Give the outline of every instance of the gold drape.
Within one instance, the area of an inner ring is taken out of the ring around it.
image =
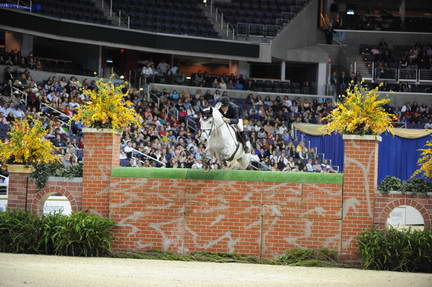
[[[395,128],[394,130],[395,136],[398,136],[402,138],[413,139],[421,138],[427,136],[432,135],[432,130],[430,129],[407,129]],[[322,129],[323,125],[314,124],[298,123],[294,123],[293,126],[297,129],[306,134],[314,136],[321,136],[326,134],[322,131]]]

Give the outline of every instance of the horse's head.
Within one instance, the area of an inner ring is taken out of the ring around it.
[[[201,141],[203,142],[209,138],[212,129],[216,129],[223,125],[224,124],[223,117],[219,110],[220,106],[216,105],[215,107],[209,107],[202,110],[202,115],[200,121],[201,131],[202,129],[201,137]]]
[[[214,123],[215,126],[218,127],[222,126],[224,124],[223,117],[223,116],[219,110],[221,106],[221,104],[219,101],[212,110],[212,115]]]

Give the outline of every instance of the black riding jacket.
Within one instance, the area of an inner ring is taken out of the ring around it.
[[[223,117],[227,118],[230,120],[230,124],[238,124],[240,116],[239,109],[240,108],[236,105],[232,103],[230,103],[228,109],[226,113],[225,114],[222,108],[222,107],[218,110],[222,113]]]

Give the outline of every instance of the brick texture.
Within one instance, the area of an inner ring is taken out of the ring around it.
[[[83,179],[83,186],[84,194],[82,200],[82,209],[86,211],[108,217],[109,213],[109,189],[111,174],[111,168],[114,166],[119,166],[120,144],[120,135],[112,133],[101,133],[96,131],[94,132],[85,132],[84,137],[84,156]]]
[[[197,251],[230,252],[266,257],[271,257],[282,253],[290,247],[315,248],[327,248],[338,250],[340,243],[340,210],[343,186],[330,184],[274,183],[222,181],[127,178],[112,178],[110,197],[110,216],[119,224],[114,232],[115,238],[114,247],[115,251],[138,251],[148,249],[162,249],[180,253]]]
[[[422,216],[424,221],[424,225],[425,229],[432,229],[432,198],[430,195],[420,194],[404,194],[394,193],[392,194],[377,194],[374,209],[374,221],[375,225],[381,228],[385,227],[387,219],[394,208],[404,205],[412,206],[418,210]]]
[[[374,219],[373,211],[375,204],[375,198],[377,186],[377,176],[378,141],[372,140],[351,140],[344,139],[344,175],[342,217],[342,238],[341,255],[347,261],[357,261],[357,242],[356,238],[362,231],[372,228]]]
[[[41,215],[43,212],[43,204],[50,195],[59,194],[63,195],[68,198],[73,212],[81,210],[82,186],[82,182],[75,182],[69,179],[56,178],[55,180],[51,179],[47,182],[44,189],[40,190],[37,187],[35,182],[30,178],[27,185],[27,179],[30,174],[18,173],[9,173],[9,185],[7,210],[22,210],[32,212]]]
[[[49,195],[56,193],[64,194],[71,203],[73,211],[82,210],[112,218],[116,223],[113,246],[114,251],[140,251],[148,249],[159,249],[182,253],[197,251],[228,252],[271,258],[290,248],[327,248],[338,251],[344,261],[358,261],[356,238],[362,231],[377,225],[383,228],[391,211],[402,204],[416,207],[422,215],[427,229],[432,229],[432,199],[426,195],[380,194],[376,193],[378,143],[374,141],[356,140],[345,140],[345,165],[343,185],[335,184],[325,184],[231,181],[111,177],[111,167],[119,165],[119,135],[108,133],[85,133],[83,183],[59,179],[49,181],[44,190],[39,191],[31,179],[27,188],[27,174],[10,174],[10,181],[8,209],[26,209],[38,214],[42,213],[42,204]]]
[[[29,192],[31,195],[31,183],[28,179],[29,173],[18,173],[10,172],[9,175],[8,201],[7,208],[9,210],[29,210],[28,202]]]

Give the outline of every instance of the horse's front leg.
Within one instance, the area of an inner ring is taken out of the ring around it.
[[[209,171],[211,168],[211,161],[210,159],[212,154],[208,148],[206,148],[205,152],[204,150],[203,159],[203,166],[204,170]]]

